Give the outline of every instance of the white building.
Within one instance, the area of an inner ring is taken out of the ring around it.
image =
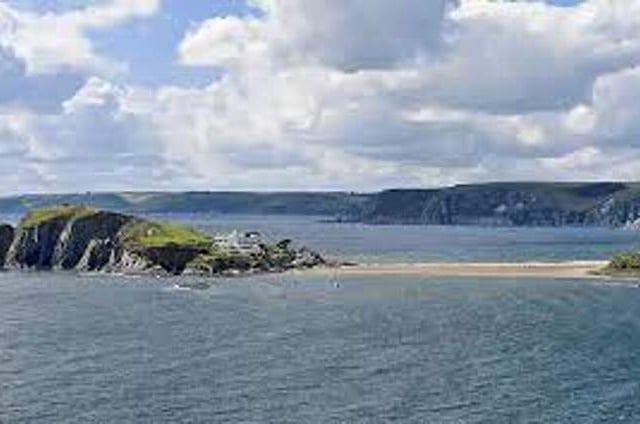
[[[254,232],[241,233],[237,231],[233,231],[232,233],[225,235],[219,235],[214,238],[214,245],[224,250],[237,254],[256,254],[261,252],[261,246],[263,243],[263,239],[260,233]]]

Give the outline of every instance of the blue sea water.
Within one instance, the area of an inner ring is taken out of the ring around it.
[[[195,291],[174,289],[175,280],[55,273],[0,273],[0,423],[564,423],[640,423],[640,291],[632,285],[589,281],[398,277],[341,277],[339,288],[325,276],[276,275],[219,281],[208,290]],[[639,235],[630,231],[597,229],[501,229],[414,227],[374,227],[318,223],[308,218],[227,217],[173,216],[206,230],[259,229],[272,238],[291,237],[339,256],[370,261],[602,259],[615,251],[638,247]]]
[[[539,260],[543,261],[588,260],[605,259],[620,251],[640,249],[640,232],[632,230],[601,228],[522,228],[431,226],[372,226],[360,224],[339,224],[322,222],[320,218],[275,216],[270,217],[256,216],[159,215],[152,218],[181,220],[206,232],[225,232],[235,230],[258,230],[270,239],[290,238],[322,252],[326,255],[355,261],[404,263],[409,262],[505,261]]]

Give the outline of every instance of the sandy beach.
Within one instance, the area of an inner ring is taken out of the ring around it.
[[[607,261],[569,261],[567,262],[533,262],[511,263],[411,263],[373,264],[361,264],[336,268],[319,269],[311,272],[328,273],[342,275],[409,275],[443,277],[482,277],[505,278],[555,278],[559,279],[604,278],[595,274],[607,265]]]

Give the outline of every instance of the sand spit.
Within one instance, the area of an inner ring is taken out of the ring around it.
[[[451,263],[417,263],[359,264],[352,266],[345,266],[334,268],[320,268],[308,272],[344,275],[408,275],[442,277],[482,277],[505,278],[536,278],[577,279],[586,278],[590,279],[607,278],[596,274],[609,264],[605,261],[569,261],[567,262],[533,262],[511,263],[467,263],[463,262]]]

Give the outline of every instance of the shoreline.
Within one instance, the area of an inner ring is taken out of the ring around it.
[[[484,263],[480,262],[426,263],[375,263],[312,269],[304,272],[329,275],[378,276],[393,275],[400,276],[404,275],[413,276],[440,277],[481,277],[504,278],[542,278],[565,279],[610,279],[616,276],[600,274],[607,265],[609,261],[584,261],[542,262],[528,262],[502,263],[498,262]]]

